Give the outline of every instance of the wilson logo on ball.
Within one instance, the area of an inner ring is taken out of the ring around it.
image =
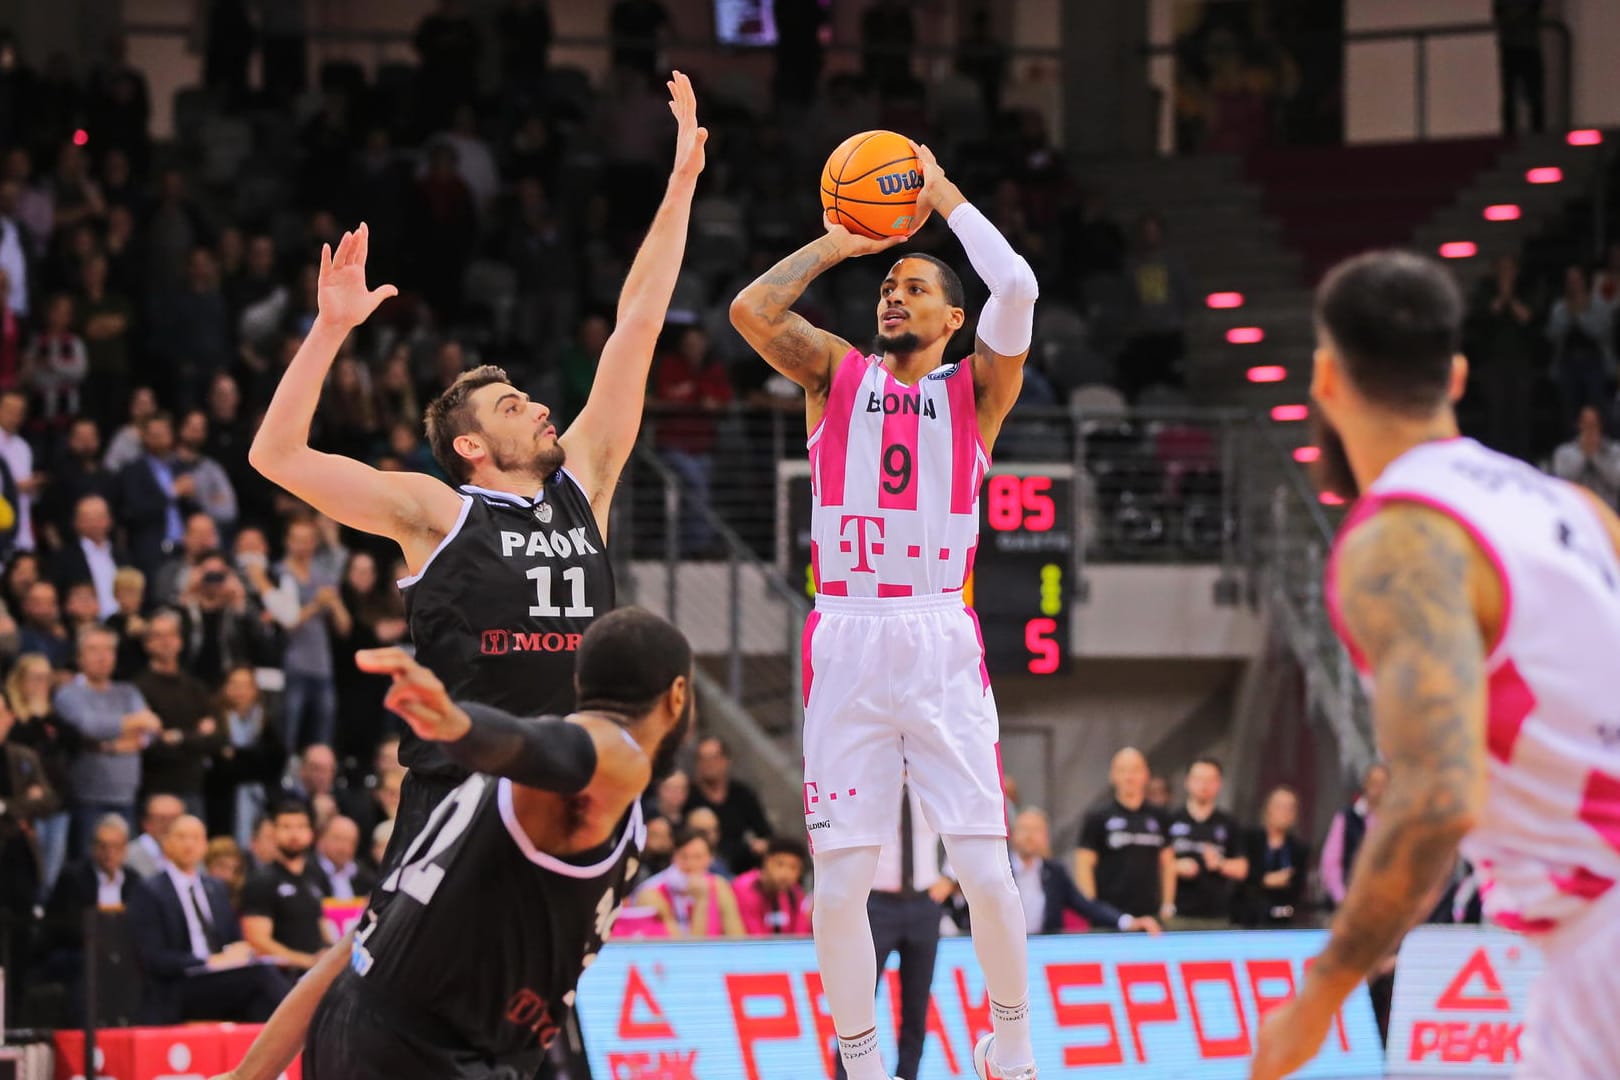
[[[919,189],[923,186],[923,181],[918,169],[905,172],[877,176],[876,181],[880,191],[884,196],[894,195],[904,191],[909,191]]]

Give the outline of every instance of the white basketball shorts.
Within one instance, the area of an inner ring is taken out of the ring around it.
[[[1534,940],[1544,955],[1544,969],[1532,990],[1522,1039],[1523,1057],[1513,1075],[1520,1080],[1610,1080],[1620,1074],[1620,1024],[1616,1023],[1616,1003],[1620,996],[1620,888],[1612,888],[1584,913]]]
[[[803,803],[812,851],[888,844],[898,833],[902,778],[915,790],[929,826],[940,835],[1007,836],[1000,766],[998,718],[988,678],[978,621],[957,592],[913,597],[859,598],[818,595],[803,638],[803,678],[805,699]]]

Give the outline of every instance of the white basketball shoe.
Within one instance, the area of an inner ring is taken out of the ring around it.
[[[978,1080],[1037,1080],[1037,1070],[1034,1063],[1007,1069],[990,1061],[995,1039],[994,1034],[986,1034],[979,1039],[973,1050],[973,1062],[975,1074]]]

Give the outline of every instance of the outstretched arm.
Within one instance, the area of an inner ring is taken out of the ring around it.
[[[1347,539],[1336,574],[1348,631],[1367,658],[1376,681],[1373,711],[1378,739],[1390,768],[1389,784],[1373,827],[1365,839],[1328,944],[1306,978],[1300,996],[1267,1020],[1253,1076],[1283,1077],[1315,1055],[1340,1004],[1422,918],[1433,893],[1451,869],[1457,847],[1474,822],[1485,797],[1486,644],[1475,607],[1482,557],[1463,528],[1445,515],[1423,507],[1398,505],[1383,512]]]
[[[273,1080],[283,1074],[303,1047],[309,1025],[324,993],[349,962],[354,933],[352,929],[304,975],[282,1001],[253,1042],[239,1065],[212,1080]]]
[[[975,384],[980,401],[981,432],[992,447],[1003,420],[1015,403],[1023,383],[1023,364],[1031,347],[1034,306],[1039,293],[1037,280],[1026,259],[1015,251],[998,229],[973,206],[946,176],[928,146],[913,143],[925,178],[918,202],[917,214],[938,213],[955,233],[975,271],[991,292],[979,318],[973,363]]]
[[[570,456],[570,466],[584,487],[605,537],[609,504],[620,473],[638,437],[650,368],[682,262],[696,181],[705,164],[706,129],[697,125],[695,96],[687,76],[677,71],[668,84],[672,99],[669,105],[678,123],[676,155],[666,193],[621,289],[615,328],[604,347],[588,401],[560,440]]]
[[[444,483],[420,473],[383,473],[355,459],[316,451],[308,445],[310,427],[326,375],[347,334],[397,291],[391,284],[368,291],[365,282],[365,262],[370,234],[365,223],[352,233],[345,233],[335,252],[323,245],[319,282],[319,310],[312,328],[282,377],[250,449],[249,461],[262,475],[321,512],[357,530],[392,538],[401,545],[409,568],[415,572],[455,520],[461,505],[459,496]]]

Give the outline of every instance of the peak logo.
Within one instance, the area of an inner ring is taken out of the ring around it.
[[[1435,1007],[1437,1011],[1512,1011],[1512,1006],[1485,948],[1479,947],[1436,1000]],[[1480,985],[1477,989],[1470,985],[1477,979]]]
[[[486,655],[503,655],[514,652],[543,653],[574,652],[578,650],[582,636],[578,633],[508,631],[504,629],[489,629],[482,631],[480,638],[480,652]]]
[[[1388,1062],[1391,1074],[1481,1075],[1483,1070],[1504,1075],[1522,1060],[1525,1006],[1530,986],[1541,967],[1539,952],[1523,939],[1499,931],[1432,927],[1416,929],[1402,946],[1388,1045]]]

